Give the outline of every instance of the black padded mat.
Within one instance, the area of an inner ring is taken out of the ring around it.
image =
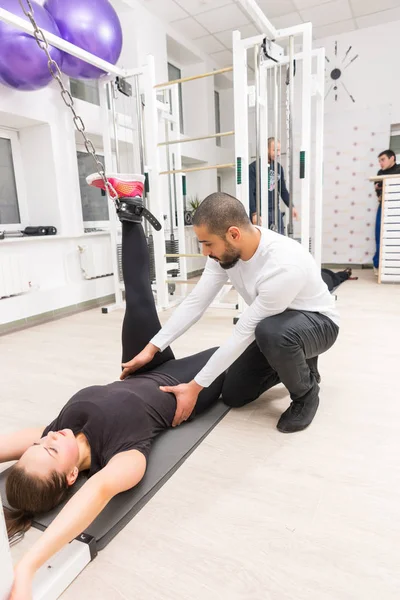
[[[142,481],[136,487],[113,498],[102,512],[85,532],[96,539],[98,551],[103,549],[119,532],[142,508],[183,463],[186,459],[229,411],[229,408],[219,401],[207,411],[192,421],[184,424],[177,428],[166,430],[155,440],[150,455],[146,473]],[[35,518],[33,526],[43,531],[52,521],[64,505],[60,504],[54,511]],[[3,502],[7,506],[5,490],[5,486],[8,470],[0,474],[0,492]],[[75,493],[86,480],[86,476],[80,476],[74,488]]]

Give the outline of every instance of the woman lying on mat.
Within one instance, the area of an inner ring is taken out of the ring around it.
[[[12,599],[29,598],[34,574],[50,557],[86,529],[114,496],[137,485],[145,474],[147,459],[154,439],[159,433],[180,421],[175,394],[167,393],[170,386],[189,382],[205,365],[215,350],[211,349],[177,361],[170,348],[156,354],[151,362],[131,377],[106,385],[89,387],[80,391],[71,398],[50,425],[0,437],[0,462],[18,461],[11,469],[6,485],[7,500],[14,510],[6,510],[7,531],[10,538],[30,527],[34,515],[48,512],[65,500],[82,470],[88,472],[90,478],[72,497],[37,542],[16,567]],[[161,327],[156,310],[149,277],[149,257],[146,239],[140,222],[142,209],[140,198],[124,199],[117,210],[122,223],[122,262],[126,296],[126,309],[122,332],[123,362],[138,354]],[[209,388],[201,392],[196,408],[197,415],[219,399],[224,376],[220,376]],[[157,226],[150,214],[146,216]],[[141,194],[144,185],[138,184]],[[137,189],[130,192],[137,197]]]

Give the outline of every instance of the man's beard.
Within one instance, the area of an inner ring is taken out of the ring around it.
[[[221,267],[225,270],[229,270],[237,264],[241,257],[240,252],[227,244],[226,245],[226,250],[228,250],[224,254],[221,259],[219,259],[211,255],[210,257],[218,262]]]

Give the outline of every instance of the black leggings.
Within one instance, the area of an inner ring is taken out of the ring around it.
[[[122,330],[122,362],[128,362],[138,354],[161,329],[161,325],[158,316],[151,287],[149,254],[146,239],[141,225],[128,222],[122,222],[122,264],[125,289],[126,310]],[[151,362],[136,373],[138,374],[154,370],[169,375],[181,383],[189,383],[205,365],[216,350],[216,347],[179,360],[175,359],[172,351],[169,347],[161,353],[157,353]],[[200,393],[196,408],[196,413],[200,413],[219,398],[224,380],[224,375],[222,375]]]

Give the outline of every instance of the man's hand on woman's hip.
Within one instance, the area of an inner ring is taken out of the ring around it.
[[[139,353],[139,354],[130,361],[126,363],[122,364],[123,370],[120,376],[120,379],[123,380],[147,364],[151,362],[155,355],[160,349],[150,343]]]
[[[176,396],[177,406],[176,411],[172,426],[175,427],[188,419],[191,415],[196,405],[199,394],[203,388],[193,380],[189,383],[176,386],[168,387],[164,386],[159,388],[164,392],[168,393],[172,393]]]

